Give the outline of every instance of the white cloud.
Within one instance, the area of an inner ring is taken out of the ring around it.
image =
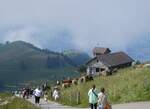
[[[52,44],[59,48],[61,48],[64,44],[66,49],[68,47],[66,45],[72,44],[71,47],[78,46],[80,49],[86,49],[87,50],[91,49],[94,46],[97,45],[98,42],[100,46],[107,46],[113,49],[126,49],[129,43],[132,43],[133,40],[137,38],[142,36],[145,32],[150,32],[150,7],[149,7],[150,1],[149,0],[75,0],[75,1],[70,0],[4,0],[0,1],[0,17],[1,28],[6,29],[5,27],[9,27],[8,31],[5,30],[4,40],[25,40],[28,41],[39,46],[52,48]],[[64,41],[63,38],[60,37],[65,37],[62,35],[65,29],[65,31],[68,32],[68,34]],[[20,28],[13,29],[15,26],[20,26]],[[50,42],[58,43],[58,44],[54,44],[55,43],[49,44]],[[59,46],[59,42],[61,42]]]
[[[36,35],[35,32],[37,32],[36,28],[30,27],[22,27],[24,28],[15,29],[17,28],[8,31],[5,35],[3,39],[3,42],[9,41],[13,42],[12,41],[20,40],[28,42],[31,42],[39,47],[41,47],[40,43],[39,43],[37,39],[36,41],[36,38],[40,37]]]
[[[29,42],[41,48],[50,48],[51,50],[60,51],[64,49],[75,48],[75,46],[72,41],[73,39],[72,40],[72,35],[69,31],[69,30],[62,29],[58,27],[57,28],[57,29],[52,28],[48,28],[42,27],[41,28],[32,26],[24,26],[26,27],[21,27],[10,29],[12,30],[8,29],[8,30],[1,41],[4,43],[7,41],[13,42],[14,41],[20,40],[24,41]]]

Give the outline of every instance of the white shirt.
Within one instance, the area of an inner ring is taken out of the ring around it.
[[[98,103],[103,106],[105,106],[107,102],[107,96],[101,92],[98,94]]]
[[[40,91],[42,90],[36,89],[34,91],[34,95],[38,97],[40,97],[42,92]]]
[[[53,94],[53,98],[54,97],[59,95],[57,90],[54,90]]]

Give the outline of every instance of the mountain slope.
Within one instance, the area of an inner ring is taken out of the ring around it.
[[[83,64],[85,64],[85,62],[87,62],[90,58],[88,54],[87,53],[76,50],[64,50],[66,51],[62,52],[63,55],[69,57],[67,58],[71,59],[72,62],[74,62],[75,66],[79,66]]]
[[[53,66],[58,66],[59,68],[59,64],[62,63],[63,63],[64,66],[69,66],[72,64],[67,60],[68,59],[58,53],[51,52],[47,50],[42,50],[37,48],[32,45],[21,41],[16,41],[18,42],[15,42],[8,44],[5,45],[0,47],[0,65],[1,63],[3,64],[7,62],[7,64],[18,64],[20,62],[24,62],[25,65],[27,62],[27,67],[31,68],[40,66],[43,67],[48,63],[44,63],[48,61],[53,61],[58,60],[58,63],[52,63],[56,65]],[[36,63],[32,63],[36,61],[38,63],[34,64]]]
[[[48,79],[52,81],[55,80],[65,78],[69,76],[70,77],[78,75],[78,73],[75,73],[76,68],[75,64],[76,65],[69,57],[65,56],[61,53],[58,53],[54,52],[44,49],[40,49],[36,47],[31,44],[21,41],[15,41],[15,42],[4,44],[0,44],[0,84],[1,82],[0,87],[2,87],[1,84],[14,83],[16,83],[29,80],[42,80]]]

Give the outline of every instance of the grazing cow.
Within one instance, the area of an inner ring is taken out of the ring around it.
[[[62,86],[62,88],[66,88],[70,87],[71,84],[69,83],[63,83]]]
[[[86,75],[86,82],[89,81],[95,80],[94,79],[92,75],[91,75]]]
[[[79,84],[78,83],[78,79],[74,79],[73,81],[72,79],[72,84],[75,85]]]
[[[68,79],[70,80],[63,80],[62,83],[62,88],[67,88],[71,86],[72,82],[72,80]]]
[[[87,82],[95,79],[92,78],[94,77],[90,75],[86,75],[81,77],[80,77],[78,81],[79,84],[85,82]]]
[[[85,82],[93,80],[93,77],[90,75],[86,75],[85,77],[84,75]]]
[[[78,80],[78,84],[80,84],[84,82],[85,82],[85,77],[80,77]]]
[[[70,83],[71,85],[72,81],[73,80],[63,80],[62,83]]]

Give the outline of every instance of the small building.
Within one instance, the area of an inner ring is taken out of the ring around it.
[[[102,72],[106,72],[108,75],[113,69],[118,68],[116,69],[121,68],[128,67],[132,65],[132,63],[134,60],[125,53],[123,52],[115,52],[117,53],[112,53],[99,55],[90,60],[86,63],[87,69],[87,75],[91,74],[95,75],[97,74],[101,74]]]
[[[93,51],[92,49],[94,57],[106,54],[108,54],[112,51],[108,48],[98,47],[94,47]]]

